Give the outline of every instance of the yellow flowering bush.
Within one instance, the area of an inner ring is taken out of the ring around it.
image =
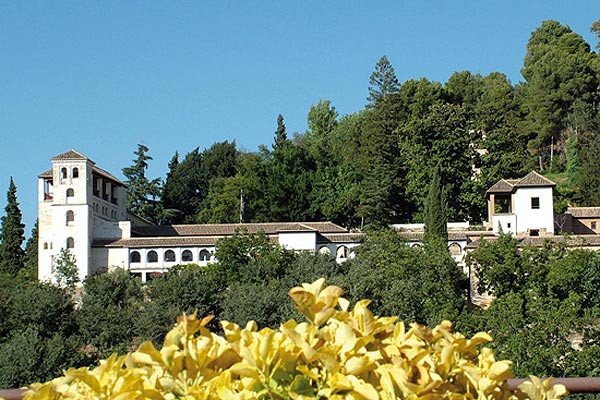
[[[26,392],[25,399],[232,399],[431,399],[556,399],[567,395],[564,387],[534,378],[511,393],[506,380],[512,377],[510,361],[496,361],[491,350],[479,346],[492,340],[487,333],[478,333],[469,339],[452,331],[452,323],[445,321],[432,329],[414,323],[408,328],[394,317],[376,317],[368,310],[368,300],[359,301],[351,310],[339,287],[327,285],[321,280],[292,289],[290,295],[300,312],[307,318],[306,322],[287,321],[277,330],[267,328],[259,329],[253,320],[243,328],[233,323],[223,322],[224,337],[212,333],[205,327],[212,317],[199,319],[194,315],[181,317],[175,327],[166,336],[163,347],[158,351],[151,342],[145,342],[135,351],[123,356],[114,355],[93,368],[68,369],[63,376],[43,384],[35,384]]]

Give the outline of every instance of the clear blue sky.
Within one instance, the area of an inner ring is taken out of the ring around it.
[[[600,0],[427,1],[259,1],[6,1],[0,2],[0,210],[4,216],[5,196],[11,174],[18,187],[18,195],[28,235],[37,213],[37,175],[49,167],[49,158],[74,147],[121,178],[120,169],[130,164],[137,143],[146,143],[154,160],[148,173],[153,177],[165,175],[167,162],[177,149],[181,155],[197,147],[204,148],[219,140],[234,140],[242,149],[256,150],[259,144],[271,144],[278,114],[283,113],[289,133],[306,131],[306,111],[321,98],[330,99],[341,115],[354,112],[364,107],[370,73],[379,57],[385,53],[394,66],[400,81],[422,77],[443,82],[454,72],[464,70],[485,74],[494,71],[505,72],[513,82],[521,81],[520,70],[529,35],[544,19],[557,19],[585,37],[594,48],[596,41],[588,29],[600,16]]]

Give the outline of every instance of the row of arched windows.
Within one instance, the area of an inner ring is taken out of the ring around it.
[[[163,255],[163,262],[176,262],[176,253],[172,250],[166,250]],[[181,254],[181,262],[190,262],[194,261],[194,253],[190,250],[184,250]],[[146,252],[146,263],[158,263],[158,253],[153,250]],[[205,249],[202,249],[198,254],[198,261],[201,262],[210,260],[212,256],[212,253]],[[130,254],[130,263],[141,263],[141,253],[138,251],[132,251]]]
[[[349,257],[349,250],[347,246],[342,245],[336,248],[336,258],[341,259],[345,259]],[[319,249],[319,253],[322,254],[327,255],[331,255],[331,250],[326,246],[321,246]]]
[[[62,167],[60,171],[60,175],[61,179],[66,179],[68,176],[68,171],[66,167]],[[71,170],[71,178],[78,178],[79,176],[79,170],[77,167],[73,167]]]

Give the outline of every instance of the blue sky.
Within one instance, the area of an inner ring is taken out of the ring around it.
[[[2,214],[10,175],[14,177],[28,232],[37,216],[37,175],[49,167],[49,158],[73,147],[88,156],[100,166],[120,176],[121,168],[130,164],[137,143],[147,144],[154,159],[148,175],[165,177],[167,162],[177,149],[180,154],[224,140],[235,140],[239,147],[251,151],[272,142],[278,113],[283,113],[289,133],[306,131],[306,111],[321,98],[329,98],[342,116],[361,109],[366,102],[368,79],[378,58],[385,53],[394,66],[399,80],[424,77],[444,83],[453,72],[465,70],[485,74],[496,70],[504,73],[514,82],[521,81],[520,70],[529,35],[546,19],[556,19],[583,36],[593,47],[597,42],[588,29],[600,16],[600,3],[596,0],[474,1],[361,1],[195,1],[0,1],[0,187]]]

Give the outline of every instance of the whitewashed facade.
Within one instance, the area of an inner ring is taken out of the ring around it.
[[[38,216],[39,220],[38,261],[38,276],[40,280],[53,281],[55,259],[63,248],[75,256],[81,281],[88,276],[116,268],[122,268],[142,277],[144,281],[179,264],[193,263],[203,265],[213,261],[218,240],[232,235],[239,230],[255,233],[263,232],[269,239],[289,250],[315,252],[335,256],[338,262],[342,262],[353,256],[353,249],[358,246],[360,235],[330,222],[295,222],[252,224],[223,224],[155,226],[126,212],[126,187],[121,181],[108,172],[96,166],[94,162],[74,149],[51,158],[51,169],[38,176]]]
[[[533,171],[521,179],[502,179],[492,186],[486,193],[488,201],[488,228],[497,234],[501,231],[505,233],[510,233],[517,236],[553,236],[555,223],[553,203],[553,190],[556,184]]]

